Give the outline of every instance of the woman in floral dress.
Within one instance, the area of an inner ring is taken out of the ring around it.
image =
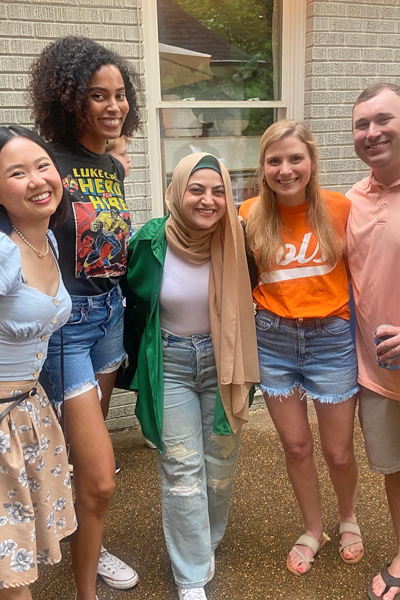
[[[0,596],[0,600],[31,600],[28,586],[38,578],[38,563],[53,564],[61,560],[59,541],[74,532],[76,525],[71,492],[71,483],[63,434],[53,411],[38,380],[41,368],[46,357],[48,340],[52,333],[67,321],[71,308],[71,301],[61,279],[56,258],[56,243],[48,225],[63,219],[67,205],[63,197],[63,187],[51,153],[37,135],[22,127],[0,127],[0,296]]]

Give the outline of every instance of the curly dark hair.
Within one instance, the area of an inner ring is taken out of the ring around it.
[[[50,147],[34,132],[24,127],[14,125],[12,126],[0,126],[0,154],[8,142],[16,137],[23,137],[35,143],[45,151],[59,172],[56,158]],[[49,228],[53,229],[63,224],[70,214],[71,208],[68,192],[63,188],[62,198],[54,214],[50,218]],[[0,230],[8,235],[12,232],[12,225],[4,205],[0,205]]]
[[[124,82],[126,97],[130,108],[122,128],[121,135],[131,136],[139,126],[139,113],[137,92],[140,88],[138,76],[124,59],[91,39],[80,37],[69,36],[57,40],[45,47],[40,55],[31,66],[31,80],[28,90],[33,107],[32,111],[36,130],[48,141],[70,145],[76,141],[78,132],[87,128],[87,107],[89,82],[94,73],[103,65],[115,65],[121,73]]]

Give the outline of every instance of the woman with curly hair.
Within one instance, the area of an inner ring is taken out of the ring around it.
[[[115,460],[110,438],[104,423],[117,371],[126,356],[123,344],[123,308],[119,280],[126,269],[127,247],[130,230],[129,210],[124,197],[124,167],[106,152],[106,142],[122,135],[130,136],[140,126],[135,88],[137,77],[122,58],[92,40],[78,37],[66,37],[48,45],[33,64],[30,91],[36,128],[51,145],[59,163],[63,185],[68,192],[72,209],[69,219],[54,231],[60,250],[60,266],[65,284],[72,298],[72,310],[67,324],[51,338],[45,369],[57,403],[63,405],[74,473],[78,530],[71,542],[72,556],[78,600],[94,600],[97,572],[111,587],[122,589],[133,587],[138,581],[136,571],[109,553],[101,546],[104,523],[109,503],[114,491]],[[63,346],[63,369],[59,368]]]
[[[318,161],[316,144],[306,124],[284,119],[270,126],[261,139],[258,165],[260,197],[253,201],[247,221],[247,237],[258,267],[258,285],[254,288],[253,297],[257,309],[256,324],[261,381],[266,403],[283,445],[288,475],[305,522],[306,533],[301,535],[287,557],[287,568],[293,575],[301,576],[309,571],[316,555],[329,538],[323,531],[318,476],[313,456],[313,438],[307,414],[307,398],[313,401],[318,420],[322,449],[338,501],[340,552],[341,559],[349,565],[361,561],[364,552],[355,514],[357,467],[353,446],[354,417],[358,387],[356,352],[350,331],[349,286],[343,254],[346,222],[350,211],[350,201],[340,193],[320,189],[318,182]]]

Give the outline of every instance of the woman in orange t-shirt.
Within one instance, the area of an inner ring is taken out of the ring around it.
[[[258,270],[258,283],[253,292],[257,309],[256,324],[262,388],[270,414],[280,436],[285,453],[288,474],[305,521],[306,533],[298,539],[287,558],[287,568],[295,575],[303,575],[309,570],[316,554],[329,538],[323,531],[318,478],[313,456],[313,438],[307,414],[307,398],[313,400],[318,420],[322,449],[338,500],[340,520],[340,556],[346,563],[353,564],[361,560],[364,551],[355,513],[355,502],[358,474],[353,445],[353,431],[357,386],[357,361],[349,324],[349,288],[343,255],[345,227],[351,204],[342,194],[319,189],[317,174],[318,167],[316,147],[308,126],[285,119],[270,126],[262,137],[258,165],[260,197],[252,203],[247,221],[248,244],[254,253]]]

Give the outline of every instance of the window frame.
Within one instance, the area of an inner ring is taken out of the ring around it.
[[[192,108],[199,107],[210,108],[249,108],[249,101],[183,101],[169,102],[161,100],[161,89],[159,69],[158,31],[157,20],[157,0],[143,0],[143,9],[144,56],[148,121],[149,162],[151,177],[152,211],[153,217],[162,217],[164,213],[163,192],[163,159],[161,155],[160,112],[162,108]],[[303,120],[304,108],[305,51],[306,15],[306,2],[297,0],[282,0],[282,27],[281,100],[273,101],[251,101],[251,108],[277,108],[278,120],[285,118]]]

